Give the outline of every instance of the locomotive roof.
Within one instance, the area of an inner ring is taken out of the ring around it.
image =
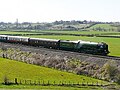
[[[85,41],[80,40],[74,41],[65,40],[61,40],[61,42],[65,42],[74,43],[87,44],[99,44],[97,42]]]
[[[78,41],[82,44],[99,44],[97,42],[85,41],[80,40]]]
[[[51,39],[41,38],[29,38],[35,40],[47,41],[53,41],[58,42],[60,40],[55,39]]]

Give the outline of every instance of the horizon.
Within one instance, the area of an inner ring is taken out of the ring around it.
[[[87,20],[87,21],[112,22],[120,22],[120,16],[119,18],[120,12],[119,13],[120,4],[120,0],[83,0],[0,0],[1,1],[0,6],[0,12],[1,10],[0,18],[0,22],[16,22],[16,18],[17,20],[18,18],[19,22],[51,22],[63,20],[64,21],[78,20],[79,21]]]
[[[60,22],[61,21],[65,22],[63,21],[67,22],[66,21],[72,22],[70,21],[77,21],[75,22],[79,21],[84,22],[85,21],[90,22],[94,22],[107,23],[120,23],[119,21],[117,22],[115,21],[111,22],[113,21],[109,22],[105,21],[107,22],[102,21],[98,21],[86,20],[57,20],[49,22],[45,21],[47,22],[33,22],[25,21],[19,22],[19,19],[15,19],[17,20],[13,22],[9,22],[5,21],[7,22],[3,21],[0,21],[1,24],[2,22],[5,23],[53,23],[57,21]]]

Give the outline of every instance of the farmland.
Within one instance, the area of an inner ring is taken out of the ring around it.
[[[69,30],[65,31],[61,30],[63,31],[59,30],[34,30],[30,31],[0,31],[0,34],[22,34],[20,35],[25,34],[36,34],[49,33],[47,34],[51,33],[55,34],[53,33],[64,34],[85,34],[83,35],[92,34],[96,34],[103,35],[101,34],[105,35],[103,34],[107,35],[105,34],[110,35],[120,35],[120,32],[110,31],[83,31],[77,30],[79,31],[73,31]]]
[[[29,32],[19,31],[21,32],[13,31],[0,31],[0,34],[34,34],[34,32]]]
[[[2,83],[5,76],[6,77],[10,80],[8,81],[13,81],[16,77],[19,80],[30,80],[34,81],[36,80],[43,81],[44,79],[44,83],[48,83],[47,82],[49,79],[49,83],[53,83],[55,80],[57,84],[58,83],[61,81],[72,82],[76,83],[80,82],[79,83],[85,82],[92,83],[90,82],[97,83],[95,82],[101,83],[102,81],[102,84],[110,84],[107,82],[99,80],[84,76],[80,75],[76,75],[74,74],[61,71],[55,70],[56,69],[52,69],[45,67],[44,67],[33,65],[28,64],[16,61],[0,58],[0,83]],[[22,85],[14,85],[7,87],[9,86],[0,85],[0,88],[63,88],[67,89],[67,87],[62,87],[58,86],[60,87],[54,86],[56,87],[51,86],[47,87],[43,86],[45,87],[39,86],[41,87],[36,86]],[[78,87],[71,88],[73,87],[68,87],[69,89],[71,89],[69,88],[74,89]],[[90,87],[86,87],[84,88],[88,88]],[[99,89],[101,90],[100,87]],[[96,88],[98,88],[97,86]]]
[[[104,31],[60,31],[54,30],[56,31],[51,30],[53,31],[47,30],[43,30],[45,31],[39,31],[40,33],[44,32],[49,33],[58,33],[71,34],[86,34],[84,35],[89,34],[101,34],[99,35],[104,34],[110,34],[108,35],[113,34],[120,34],[120,32],[116,32],[112,31],[108,32],[110,31],[102,32]]]
[[[93,26],[87,29],[90,30],[98,28],[105,29],[107,31],[114,29],[112,30],[116,31],[117,29],[117,27],[113,26],[110,24],[97,24]]]

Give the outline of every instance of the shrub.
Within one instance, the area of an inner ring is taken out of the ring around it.
[[[113,82],[118,82],[120,80],[119,76],[120,77],[119,73],[120,74],[119,68],[118,70],[117,63],[116,62],[111,60],[112,61],[109,61],[103,65],[103,67],[101,69],[101,77],[106,80]]]

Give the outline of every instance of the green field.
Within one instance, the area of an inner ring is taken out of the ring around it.
[[[113,87],[109,87],[108,88],[108,89],[105,87],[91,86],[76,86],[78,87],[72,86],[71,87],[65,86],[45,86],[31,85],[12,85],[10,86],[0,85],[0,89],[3,90],[14,90],[12,89],[19,90],[17,89],[26,90],[34,90],[32,89],[37,90],[109,90],[111,88],[111,90],[112,90]],[[119,88],[119,86],[116,87]],[[117,88],[117,90],[118,90],[118,89]]]
[[[119,35],[120,33],[120,32],[110,31],[62,31],[58,30],[60,31],[56,30],[44,30],[40,31],[37,32],[43,33],[41,32],[51,33],[57,33],[70,34],[86,34],[84,35],[91,34],[103,34],[116,35],[116,34]]]
[[[33,34],[33,31],[32,33],[30,32],[23,32],[11,31],[0,31],[0,34]]]
[[[34,31],[24,31],[26,32],[22,31],[0,31],[0,34],[35,34],[48,33],[57,33],[70,34],[86,34],[84,35],[89,34],[103,34],[116,35],[120,35],[120,32],[109,31],[103,32],[105,31],[73,31],[69,30],[71,31],[67,31],[53,30],[36,30],[38,31],[32,30]]]
[[[98,27],[103,28],[107,30],[112,29],[116,30],[118,28],[110,25],[112,24],[97,24],[93,26],[88,29],[90,30],[94,28],[95,29],[96,28],[100,28]]]
[[[57,39],[70,40],[82,40],[91,41],[100,42],[104,42],[108,44],[109,46],[110,54],[108,55],[116,56],[120,56],[119,47],[120,49],[120,38],[114,38],[100,37],[88,37],[74,36],[69,36],[61,35],[63,36],[59,35],[41,35],[39,36],[28,36],[30,37],[43,38]]]
[[[8,81],[13,81],[16,77],[19,80],[30,80],[34,81],[36,80],[43,81],[44,79],[44,83],[48,83],[47,82],[49,79],[49,83],[53,83],[55,81],[57,83],[59,83],[61,81],[71,82],[78,83],[78,82],[80,83],[85,82],[83,83],[87,82],[90,83],[94,82],[95,83],[97,82],[101,84],[102,81],[102,84],[110,84],[107,82],[96,79],[80,75],[78,75],[57,70],[44,67],[33,65],[28,64],[16,61],[0,58],[0,83],[4,82],[3,81],[4,77],[6,77],[10,80]],[[0,84],[0,88],[42,88],[42,86],[40,87],[37,86],[33,87],[35,86],[30,87],[28,84],[28,86],[20,85],[16,86],[18,85],[14,85],[8,86],[2,85]],[[54,87],[48,86],[45,88],[61,88],[59,87],[54,86],[56,87]],[[63,88],[69,88],[67,87],[60,87]],[[74,87],[69,87],[72,88]]]
[[[14,80],[14,78],[22,79],[25,80],[23,79],[38,80],[43,80],[45,81],[50,80],[51,82],[54,81],[68,81],[75,82],[77,83],[78,81],[81,82],[83,81],[84,78],[86,82],[91,82],[92,79],[92,82],[96,82],[99,81],[100,83],[100,80],[95,79],[88,77],[78,75],[70,73],[59,71],[57,71],[57,70],[44,67],[33,65],[28,64],[16,61],[4,59],[2,58],[0,58],[0,82],[2,82],[5,75],[6,76],[11,80]]]

